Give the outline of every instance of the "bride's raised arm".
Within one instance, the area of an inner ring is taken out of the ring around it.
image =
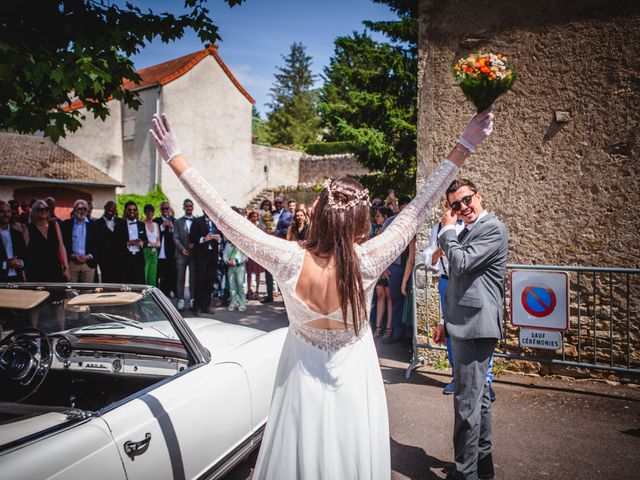
[[[267,234],[230,208],[220,195],[204,178],[198,171],[191,166],[178,147],[175,136],[172,132],[167,118],[164,113],[161,117],[156,114],[152,118],[153,128],[150,132],[162,157],[169,165],[196,201],[230,241],[251,258],[276,275],[281,265],[286,264],[287,255],[293,252],[298,247],[296,242],[289,242],[283,239]]]
[[[401,254],[429,215],[433,206],[439,199],[456,176],[460,168],[473,149],[491,134],[493,127],[493,116],[492,109],[490,108],[473,116],[466,127],[462,135],[445,159],[427,179],[419,190],[415,198],[401,211],[381,234],[369,240],[360,246],[360,255],[368,266],[368,273],[376,278]]]

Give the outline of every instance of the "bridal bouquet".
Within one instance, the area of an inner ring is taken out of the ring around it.
[[[473,53],[459,60],[453,65],[453,74],[466,96],[475,106],[479,113],[492,105],[499,96],[511,89],[517,77],[517,72],[506,64],[506,58],[502,54],[486,53]]]

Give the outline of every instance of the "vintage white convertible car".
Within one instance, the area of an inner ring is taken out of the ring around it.
[[[203,318],[182,318],[165,296],[155,288],[94,285],[72,285],[0,284],[0,320],[3,330],[0,343],[0,478],[13,479],[181,479],[220,478],[258,446],[264,429],[278,361],[287,329],[268,332]]]

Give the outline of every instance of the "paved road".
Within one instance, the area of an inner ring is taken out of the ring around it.
[[[493,406],[494,457],[497,480],[564,479],[640,479],[640,388],[599,382],[539,378],[508,373],[500,375],[494,383],[497,399]],[[451,397],[442,395],[442,388],[449,380],[449,373],[421,366],[407,381],[403,375],[409,356],[408,347],[393,344],[379,346],[380,360],[389,407],[392,466],[392,479],[437,479],[446,477],[443,468],[453,457],[452,442],[453,405]],[[286,314],[281,300],[265,306],[252,301],[244,314],[219,310],[212,316],[220,320],[248,325],[267,330],[286,326]],[[249,480],[257,456],[255,452],[224,479],[226,480]]]

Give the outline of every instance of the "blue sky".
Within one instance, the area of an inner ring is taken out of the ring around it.
[[[307,52],[312,58],[313,73],[320,74],[333,54],[333,41],[338,36],[351,34],[355,30],[360,31],[364,29],[362,20],[391,20],[398,17],[385,5],[375,4],[370,0],[248,0],[241,5],[231,8],[222,0],[209,0],[208,8],[223,40],[218,44],[221,57],[235,76],[256,101],[256,106],[263,116],[267,109],[266,105],[269,101],[268,93],[276,72],[276,66],[283,65],[282,55],[287,53],[292,42],[302,42],[307,48]],[[136,68],[142,68],[169,60],[202,49],[202,44],[191,30],[181,39],[170,44],[164,44],[157,39],[133,58]],[[150,8],[156,13],[167,11],[178,14],[182,11],[183,2],[178,0],[166,1],[139,1],[133,2],[144,10]],[[375,38],[383,40],[382,36],[371,34]],[[316,81],[317,87],[322,83],[319,77]]]

